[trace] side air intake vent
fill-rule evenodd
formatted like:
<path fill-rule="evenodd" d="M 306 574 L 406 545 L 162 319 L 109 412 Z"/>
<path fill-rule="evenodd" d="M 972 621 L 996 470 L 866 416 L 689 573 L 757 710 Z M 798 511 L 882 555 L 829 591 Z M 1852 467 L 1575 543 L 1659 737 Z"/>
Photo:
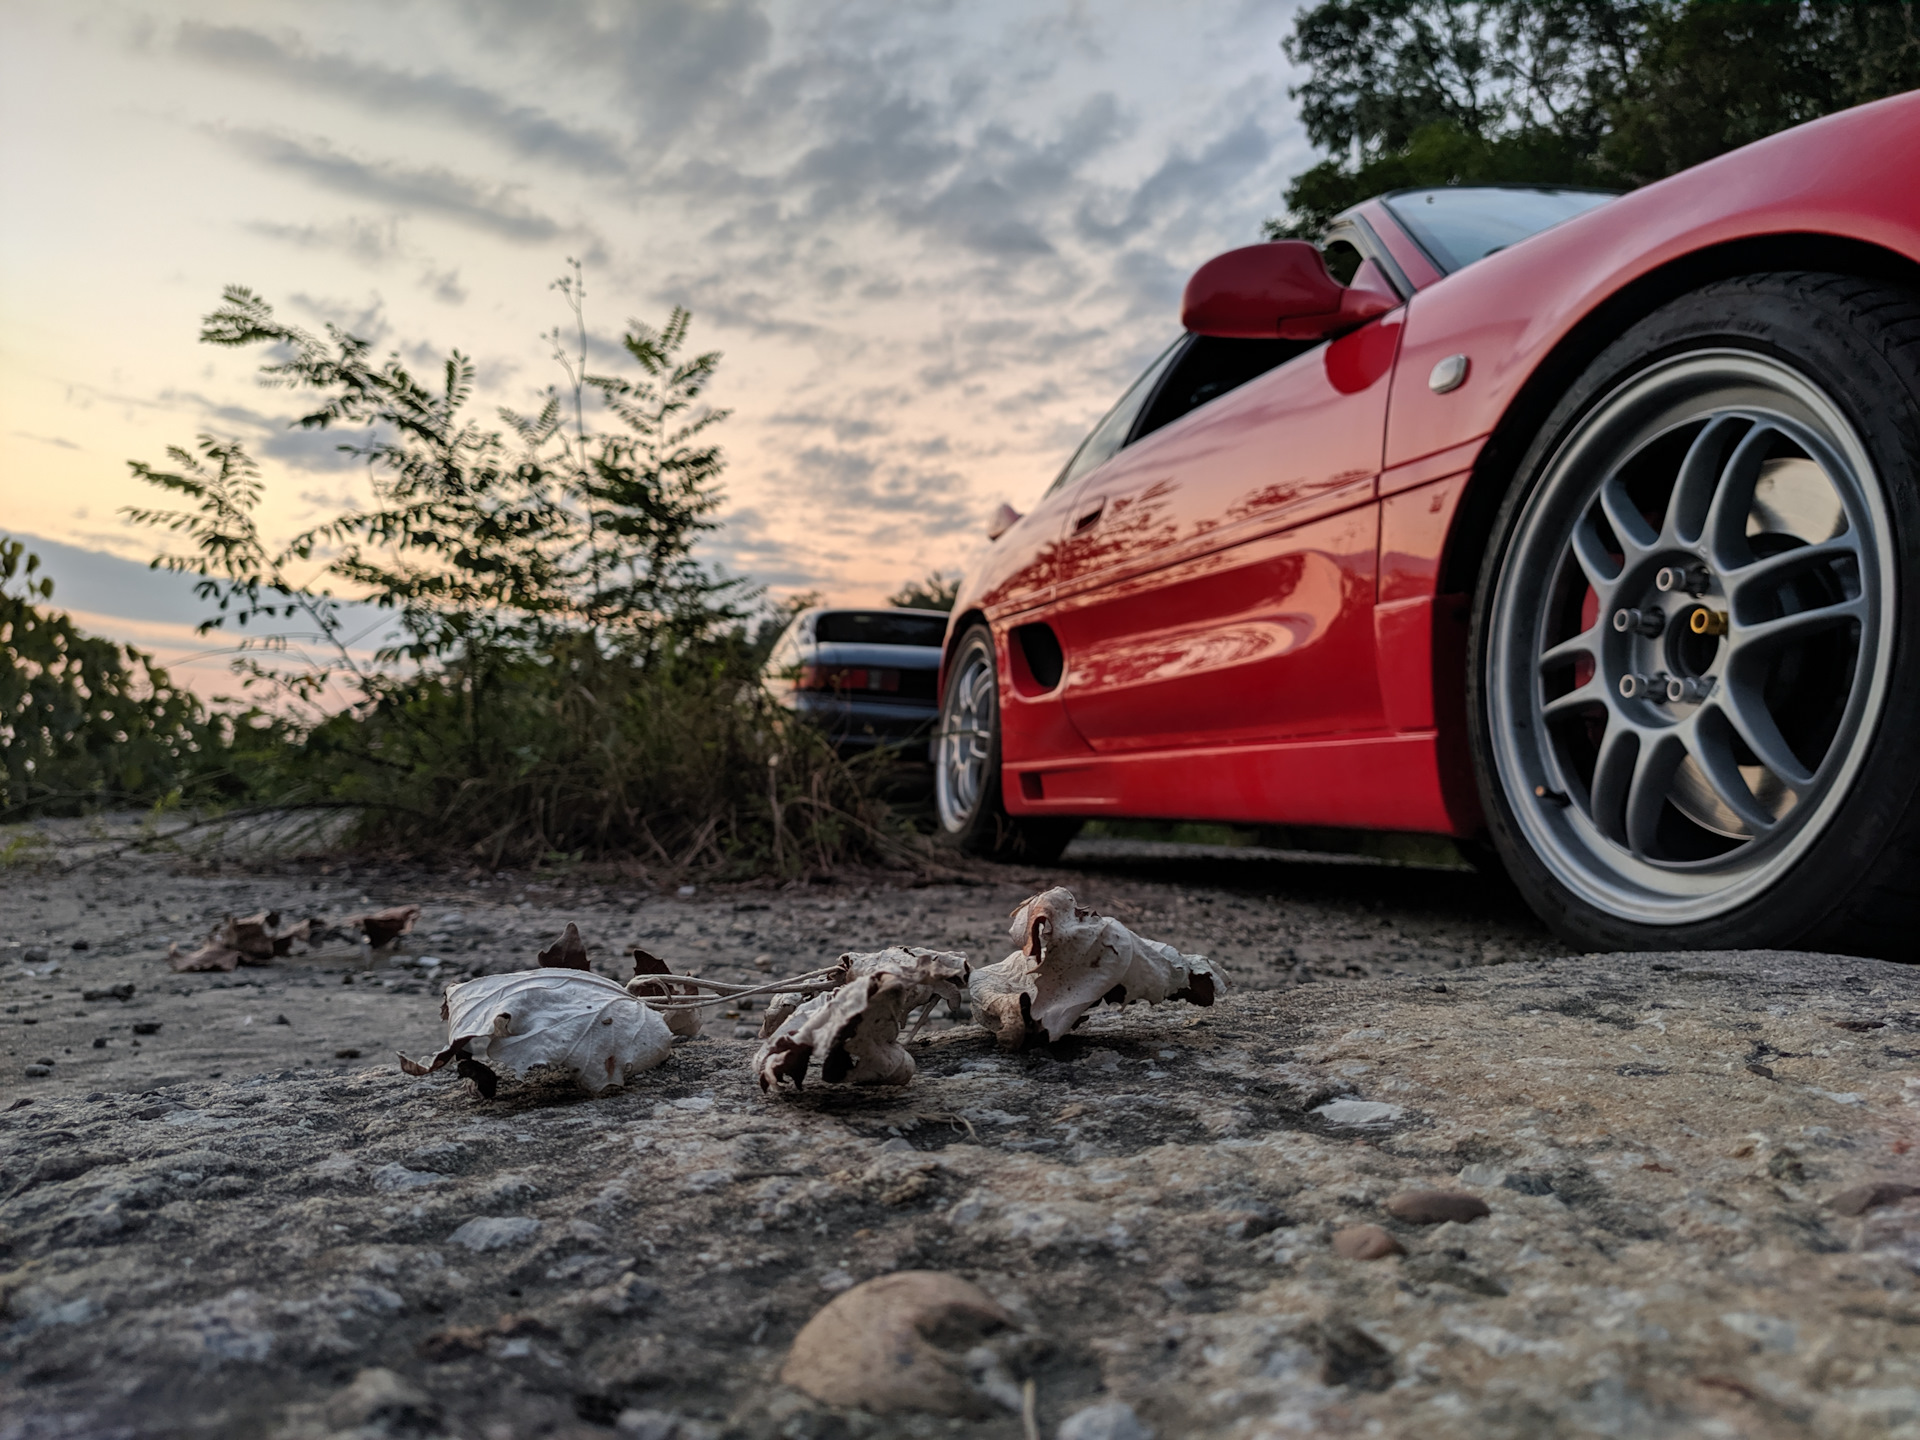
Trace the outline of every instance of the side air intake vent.
<path fill-rule="evenodd" d="M 1016 627 L 1012 634 L 1037 693 L 1049 692 L 1060 684 L 1064 670 L 1064 656 L 1060 642 L 1049 625 L 1037 623 Z"/>

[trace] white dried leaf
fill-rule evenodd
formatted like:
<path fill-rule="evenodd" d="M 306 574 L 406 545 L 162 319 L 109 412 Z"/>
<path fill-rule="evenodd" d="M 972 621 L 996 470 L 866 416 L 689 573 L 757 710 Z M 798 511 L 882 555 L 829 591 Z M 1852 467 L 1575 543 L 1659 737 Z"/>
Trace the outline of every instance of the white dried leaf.
<path fill-rule="evenodd" d="M 885 974 L 851 980 L 832 992 L 812 997 L 793 1010 L 759 1049 L 754 1063 L 763 1091 L 784 1083 L 800 1089 L 811 1061 L 818 1056 L 820 1078 L 832 1084 L 903 1086 L 911 1082 L 916 1064 L 896 1037 L 909 1009 L 910 986 L 895 975 Z"/>
<path fill-rule="evenodd" d="M 586 971 L 550 967 L 483 977 L 448 987 L 441 1011 L 447 1023 L 447 1047 L 425 1066 L 401 1056 L 402 1069 L 410 1074 L 428 1074 L 455 1060 L 467 1060 L 517 1076 L 543 1066 L 572 1072 L 584 1088 L 595 1095 L 623 1084 L 631 1075 L 658 1066 L 669 1054 L 674 1040 L 662 1017 L 615 981 Z"/>
<path fill-rule="evenodd" d="M 965 954 L 938 951 L 916 946 L 895 946 L 879 952 L 842 954 L 837 967 L 848 980 L 886 975 L 898 977 L 907 986 L 906 1007 L 911 1012 L 937 998 L 945 999 L 952 1008 L 958 1008 L 967 979 L 968 965 Z"/>
<path fill-rule="evenodd" d="M 910 946 L 896 946 L 877 952 L 843 954 L 821 981 L 837 987 L 853 979 L 893 974 L 907 986 L 906 1010 L 910 1013 L 938 998 L 947 1000 L 950 1009 L 957 1009 L 967 984 L 968 963 L 965 955 Z M 768 1002 L 758 1035 L 763 1040 L 771 1038 L 809 997 L 805 990 L 773 993 Z"/>
<path fill-rule="evenodd" d="M 1011 933 L 1022 948 L 999 963 L 972 971 L 967 983 L 977 1017 L 1007 1047 L 1060 1040 L 1077 1026 L 1094 1005 L 1181 1000 L 1208 1006 L 1225 987 L 1225 976 L 1204 957 L 1182 954 L 1175 947 L 1137 935 L 1118 920 L 1078 906 L 1070 891 L 1058 886 L 1026 901 L 1014 911 Z"/>

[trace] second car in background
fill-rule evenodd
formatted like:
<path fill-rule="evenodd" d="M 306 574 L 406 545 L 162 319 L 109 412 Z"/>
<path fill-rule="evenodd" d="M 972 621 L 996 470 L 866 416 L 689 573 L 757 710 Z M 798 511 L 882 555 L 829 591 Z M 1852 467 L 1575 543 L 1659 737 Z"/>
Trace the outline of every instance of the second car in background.
<path fill-rule="evenodd" d="M 765 668 L 766 683 L 780 704 L 823 730 L 842 752 L 860 752 L 887 745 L 908 752 L 908 758 L 921 759 L 938 713 L 937 680 L 948 614 L 933 610 L 815 608 L 800 612 L 775 644 Z"/>

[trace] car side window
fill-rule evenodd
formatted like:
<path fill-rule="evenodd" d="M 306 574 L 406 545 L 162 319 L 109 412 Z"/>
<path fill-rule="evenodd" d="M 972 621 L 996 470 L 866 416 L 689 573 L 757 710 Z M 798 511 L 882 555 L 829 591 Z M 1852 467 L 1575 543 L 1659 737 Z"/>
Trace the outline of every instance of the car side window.
<path fill-rule="evenodd" d="M 1162 375 L 1185 347 L 1188 337 L 1183 336 L 1158 357 L 1090 433 L 1046 492 L 1051 495 L 1102 464 L 1127 443 L 1141 412 L 1155 395 Z"/>
<path fill-rule="evenodd" d="M 1129 442 L 1137 440 L 1323 342 L 1193 336 L 1141 415 Z"/>

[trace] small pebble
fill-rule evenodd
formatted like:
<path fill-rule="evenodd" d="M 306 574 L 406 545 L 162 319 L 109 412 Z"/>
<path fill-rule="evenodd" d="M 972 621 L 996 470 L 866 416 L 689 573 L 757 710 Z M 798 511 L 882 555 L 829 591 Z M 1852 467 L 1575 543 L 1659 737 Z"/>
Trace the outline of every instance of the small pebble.
<path fill-rule="evenodd" d="M 131 1027 L 132 1031 L 135 1035 L 150 1036 L 158 1033 L 161 1027 L 161 1022 L 155 1021 L 135 1022 Z"/>
<path fill-rule="evenodd" d="M 97 1049 L 103 1049 L 107 1047 L 108 1041 L 106 1037 L 95 1037 L 92 1043 L 92 1048 Z"/>
<path fill-rule="evenodd" d="M 85 951 L 90 949 L 90 942 L 83 938 L 71 942 L 71 949 L 75 951 Z"/>
<path fill-rule="evenodd" d="M 1141 1421 L 1130 1405 L 1119 1401 L 1110 1401 L 1079 1410 L 1061 1423 L 1056 1432 L 1057 1440 L 1154 1440 L 1155 1430 Z"/>
<path fill-rule="evenodd" d="M 772 969 L 773 957 L 769 952 L 753 956 L 751 964 L 756 968 L 764 971 Z"/>
<path fill-rule="evenodd" d="M 110 1000 L 125 1001 L 131 1000 L 135 993 L 135 986 L 131 983 L 121 983 L 109 987 L 84 990 L 82 997 L 85 1002 L 94 1003 Z"/>
<path fill-rule="evenodd" d="M 274 1024 L 279 1025 L 290 1025 L 289 1019 L 283 1014 L 278 1014 L 275 1019 Z"/>
<path fill-rule="evenodd" d="M 1843 1216 L 1857 1217 L 1870 1210 L 1897 1203 L 1920 1194 L 1920 1187 L 1892 1182 L 1878 1182 L 1860 1185 L 1838 1193 L 1828 1202 L 1829 1208 Z"/>
<path fill-rule="evenodd" d="M 30 964 L 37 964 L 46 963 L 50 958 L 50 951 L 44 946 L 29 946 L 24 949 L 21 957 L 24 962 Z"/>
<path fill-rule="evenodd" d="M 52 1068 L 49 1064 L 31 1063 L 23 1067 L 23 1073 L 26 1078 L 44 1078 L 50 1076 L 52 1072 Z"/>
<path fill-rule="evenodd" d="M 356 1048 L 343 1048 L 335 1051 L 333 1056 L 337 1059 L 352 1059 L 359 1058 L 362 1052 Z"/>
<path fill-rule="evenodd" d="M 1461 1192 L 1426 1190 L 1402 1193 L 1386 1202 L 1387 1213 L 1407 1223 L 1426 1225 L 1448 1222 L 1467 1223 L 1490 1214 L 1489 1207 L 1478 1197 Z"/>
<path fill-rule="evenodd" d="M 1404 1248 L 1394 1236 L 1381 1227 L 1370 1223 L 1344 1227 L 1333 1235 L 1331 1243 L 1334 1252 L 1344 1258 L 1362 1261 L 1370 1261 L 1405 1252 Z"/>

